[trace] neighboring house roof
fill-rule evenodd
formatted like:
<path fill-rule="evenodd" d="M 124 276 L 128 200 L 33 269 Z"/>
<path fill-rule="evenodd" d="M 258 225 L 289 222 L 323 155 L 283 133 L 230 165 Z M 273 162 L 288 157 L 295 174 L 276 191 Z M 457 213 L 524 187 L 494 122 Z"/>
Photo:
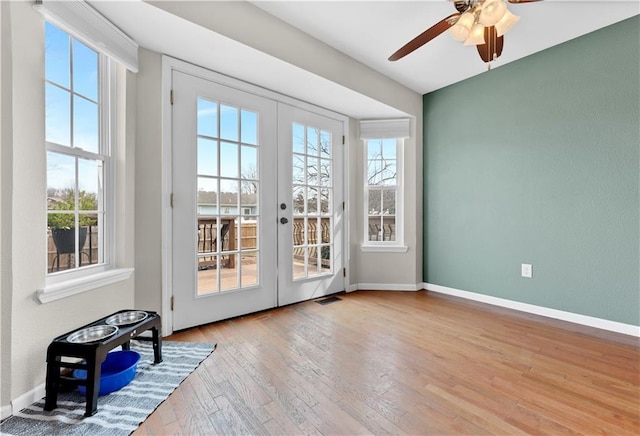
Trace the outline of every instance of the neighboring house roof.
<path fill-rule="evenodd" d="M 218 192 L 202 191 L 198 191 L 198 205 L 218 205 Z M 237 193 L 223 192 L 219 195 L 220 200 L 219 202 L 220 206 L 236 206 L 238 201 Z M 241 206 L 255 206 L 257 203 L 257 194 L 251 193 L 241 193 Z"/>

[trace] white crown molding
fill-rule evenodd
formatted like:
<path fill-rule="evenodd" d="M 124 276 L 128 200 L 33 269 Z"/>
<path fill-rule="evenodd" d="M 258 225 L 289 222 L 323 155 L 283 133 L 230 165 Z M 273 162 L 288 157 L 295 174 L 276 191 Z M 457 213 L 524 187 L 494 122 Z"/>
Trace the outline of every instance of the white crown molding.
<path fill-rule="evenodd" d="M 589 316 L 559 310 L 515 301 L 486 295 L 457 289 L 428 283 L 422 283 L 422 287 L 429 291 L 453 296 L 519 311 L 596 328 L 632 336 L 640 337 L 640 326 L 632 325 Z"/>

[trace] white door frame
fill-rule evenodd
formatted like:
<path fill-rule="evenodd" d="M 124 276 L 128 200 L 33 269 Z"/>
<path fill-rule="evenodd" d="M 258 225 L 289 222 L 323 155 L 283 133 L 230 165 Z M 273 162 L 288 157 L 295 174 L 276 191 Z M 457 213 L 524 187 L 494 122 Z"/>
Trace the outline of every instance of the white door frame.
<path fill-rule="evenodd" d="M 161 302 L 162 334 L 166 336 L 173 333 L 173 315 L 171 305 L 173 292 L 172 285 L 172 248 L 171 237 L 173 228 L 172 223 L 171 197 L 172 187 L 172 107 L 171 103 L 172 71 L 179 71 L 217 83 L 262 97 L 267 98 L 322 115 L 342 122 L 345 141 L 343 149 L 343 197 L 345 201 L 344 217 L 349 217 L 349 208 L 350 200 L 348 196 L 349 189 L 347 173 L 349 166 L 348 154 L 349 146 L 349 117 L 275 92 L 171 57 L 163 54 L 162 61 L 162 144 L 161 148 L 162 158 L 162 197 L 161 201 L 162 217 L 161 253 L 162 261 L 162 297 Z M 344 289 L 348 290 L 349 276 L 348 266 L 350 259 L 349 245 L 350 223 L 346 218 L 345 223 L 343 243 L 344 263 L 347 273 L 344 278 Z"/>

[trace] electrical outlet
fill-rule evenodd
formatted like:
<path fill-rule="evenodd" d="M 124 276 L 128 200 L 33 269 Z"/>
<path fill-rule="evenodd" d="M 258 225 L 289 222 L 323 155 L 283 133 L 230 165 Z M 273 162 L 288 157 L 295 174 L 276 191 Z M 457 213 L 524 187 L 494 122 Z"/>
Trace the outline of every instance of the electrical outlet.
<path fill-rule="evenodd" d="M 521 267 L 521 276 L 525 278 L 532 278 L 532 265 L 530 264 L 522 264 Z"/>

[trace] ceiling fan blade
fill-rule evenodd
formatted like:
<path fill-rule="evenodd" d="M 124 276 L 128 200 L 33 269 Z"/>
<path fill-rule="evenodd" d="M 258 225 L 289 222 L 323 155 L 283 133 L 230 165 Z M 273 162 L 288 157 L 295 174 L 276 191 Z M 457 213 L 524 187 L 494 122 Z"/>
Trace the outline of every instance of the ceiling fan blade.
<path fill-rule="evenodd" d="M 497 59 L 501 55 L 503 48 L 504 40 L 504 36 L 498 36 L 494 25 L 489 27 L 485 27 L 485 33 L 484 35 L 485 43 L 477 46 L 478 53 L 484 62 L 487 63 Z"/>
<path fill-rule="evenodd" d="M 445 18 L 416 37 L 398 50 L 387 59 L 390 61 L 395 61 L 400 59 L 414 51 L 441 34 L 442 33 L 447 30 L 457 21 L 457 17 L 461 15 L 460 13 L 455 13 Z"/>
<path fill-rule="evenodd" d="M 542 1 L 543 0 L 508 0 L 508 2 L 512 4 L 527 3 Z"/>

